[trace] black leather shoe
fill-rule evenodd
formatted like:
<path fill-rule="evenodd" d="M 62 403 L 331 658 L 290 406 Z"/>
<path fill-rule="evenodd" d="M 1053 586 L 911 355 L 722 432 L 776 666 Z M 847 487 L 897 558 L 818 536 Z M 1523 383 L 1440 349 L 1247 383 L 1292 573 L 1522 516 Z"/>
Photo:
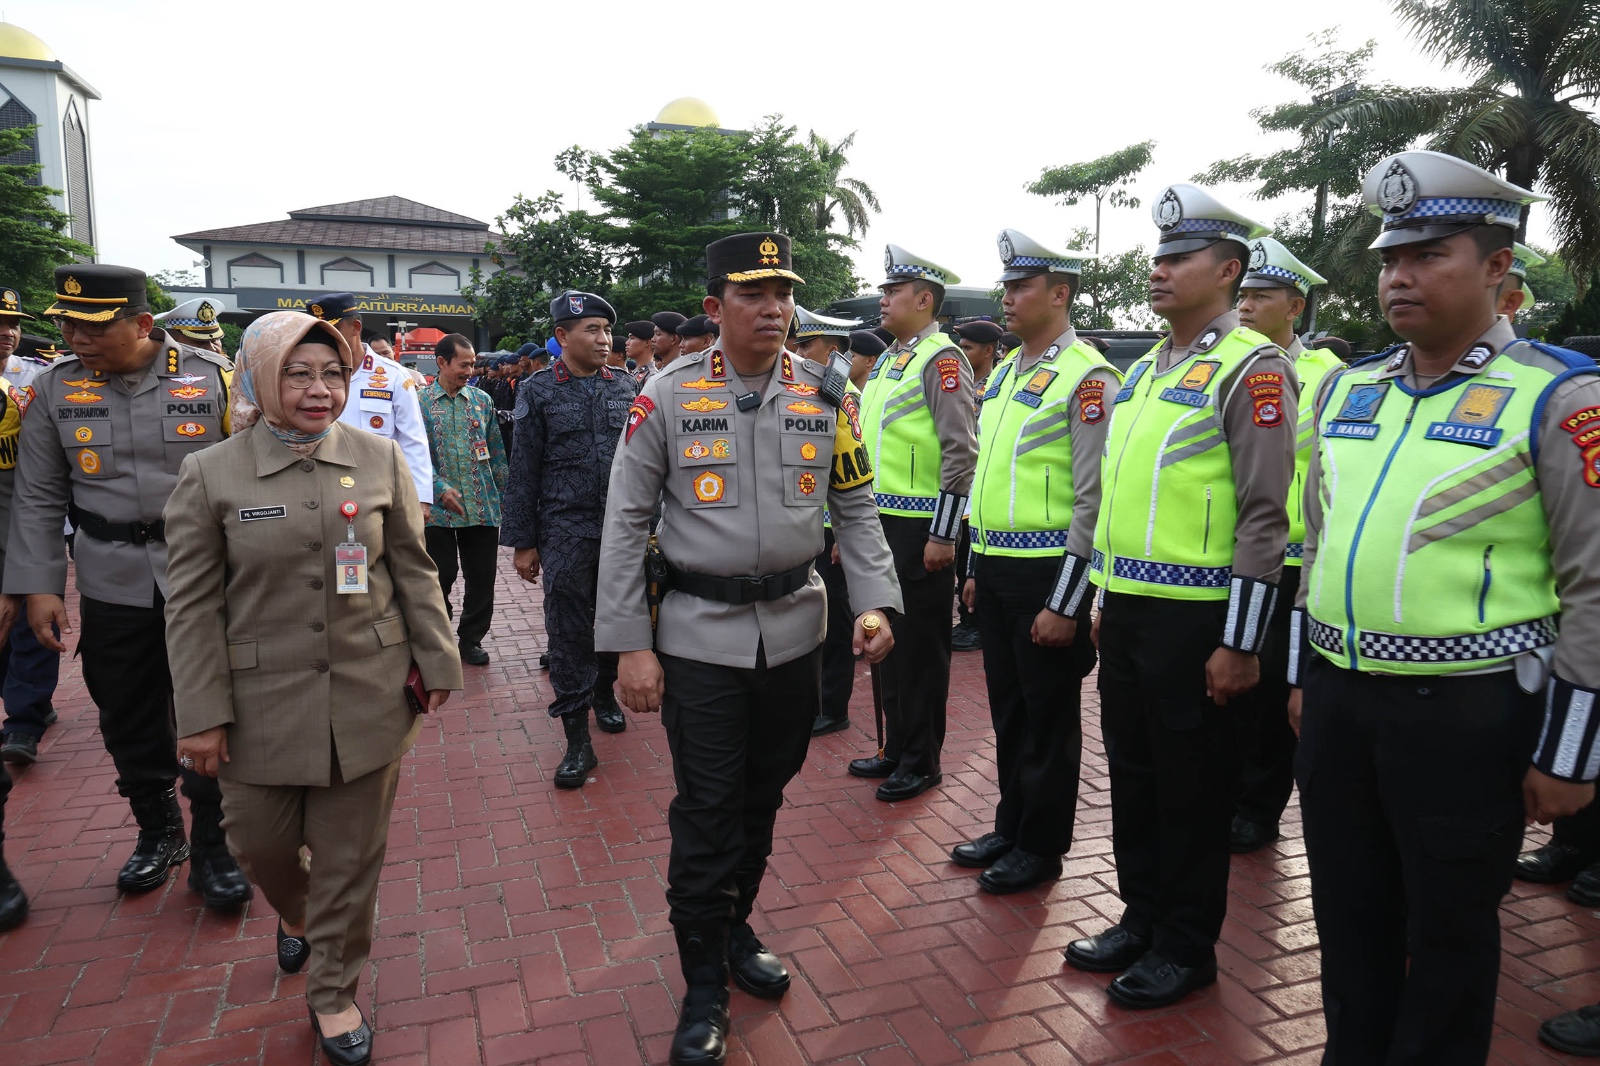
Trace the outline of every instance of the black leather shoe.
<path fill-rule="evenodd" d="M 10 872 L 2 856 L 0 856 L 0 932 L 4 932 L 16 927 L 25 919 L 29 909 L 29 901 L 20 884 Z"/>
<path fill-rule="evenodd" d="M 1589 866 L 1577 874 L 1567 891 L 1568 898 L 1574 902 L 1587 907 L 1600 907 L 1600 862 Z"/>
<path fill-rule="evenodd" d="M 765 999 L 780 999 L 790 987 L 790 975 L 780 960 L 761 943 L 747 922 L 740 922 L 730 929 L 728 943 L 728 960 L 733 983 L 751 995 Z"/>
<path fill-rule="evenodd" d="M 862 778 L 887 778 L 894 774 L 899 765 L 898 760 L 885 758 L 880 755 L 855 759 L 848 764 L 847 770 L 850 775 Z"/>
<path fill-rule="evenodd" d="M 811 730 L 811 736 L 816 737 L 844 730 L 849 726 L 848 716 L 841 718 L 830 718 L 819 714 L 814 720 Z"/>
<path fill-rule="evenodd" d="M 36 762 L 39 738 L 27 733 L 15 732 L 0 733 L 0 760 L 8 764 L 22 766 L 30 765 Z"/>
<path fill-rule="evenodd" d="M 1214 959 L 1200 966 L 1186 967 L 1166 961 L 1152 951 L 1147 953 L 1107 986 L 1107 994 L 1116 1003 L 1130 1009 L 1153 1009 L 1175 1003 L 1193 991 L 1214 983 L 1217 977 L 1217 968 Z"/>
<path fill-rule="evenodd" d="M 989 893 L 1000 895 L 1023 891 L 1060 878 L 1063 868 L 1060 856 L 1041 856 L 1019 848 L 1014 848 L 977 878 L 979 886 Z"/>
<path fill-rule="evenodd" d="M 568 744 L 567 750 L 554 775 L 554 783 L 558 788 L 573 789 L 582 787 L 587 782 L 587 773 L 598 765 L 598 760 L 593 750 L 588 727 L 588 710 L 585 708 L 562 717 L 563 726 Z"/>
<path fill-rule="evenodd" d="M 1120 925 L 1112 925 L 1105 933 L 1071 942 L 1065 952 L 1066 961 L 1075 968 L 1088 972 L 1108 973 L 1125 971 L 1149 951 L 1151 942 L 1149 938 L 1136 936 Z"/>
<path fill-rule="evenodd" d="M 711 924 L 703 926 L 674 926 L 686 987 L 680 1017 L 670 1046 L 669 1063 L 673 1066 L 723 1066 L 726 1054 L 726 1036 L 729 1028 L 728 989 L 730 947 L 727 926 Z"/>
<path fill-rule="evenodd" d="M 304 938 L 286 935 L 280 920 L 276 933 L 276 954 L 278 966 L 282 972 L 289 974 L 299 973 L 310 956 L 309 942 Z"/>
<path fill-rule="evenodd" d="M 1571 880 L 1588 865 L 1588 856 L 1579 848 L 1552 841 L 1518 857 L 1515 864 L 1515 875 L 1517 879 L 1534 883 L 1545 884 L 1561 883 Z"/>
<path fill-rule="evenodd" d="M 135 850 L 118 873 L 117 888 L 124 892 L 143 892 L 157 888 L 165 882 L 170 869 L 182 863 L 190 854 L 181 810 L 178 805 L 174 788 L 169 788 L 161 792 L 131 797 L 129 802 L 140 828 Z"/>
<path fill-rule="evenodd" d="M 544 653 L 539 656 L 539 667 L 542 669 L 548 669 L 550 665 L 550 657 L 548 653 Z"/>
<path fill-rule="evenodd" d="M 626 731 L 627 725 L 624 713 L 611 694 L 608 693 L 595 701 L 594 710 L 595 721 L 600 730 L 609 734 L 616 734 Z"/>
<path fill-rule="evenodd" d="M 960 651 L 980 650 L 982 645 L 979 630 L 975 623 L 968 621 L 959 623 L 953 627 L 951 637 L 953 650 Z"/>
<path fill-rule="evenodd" d="M 313 1029 L 317 1036 L 323 1053 L 329 1061 L 337 1066 L 364 1066 L 371 1061 L 373 1049 L 373 1031 L 364 1018 L 354 1031 L 330 1037 L 323 1035 L 315 1011 L 308 1007 Z"/>
<path fill-rule="evenodd" d="M 990 832 L 973 841 L 956 846 L 951 853 L 951 861 L 960 866 L 968 868 L 986 869 L 1013 849 L 1015 842 L 996 832 Z"/>
<path fill-rule="evenodd" d="M 460 657 L 464 665 L 481 666 L 486 665 L 491 661 L 488 653 L 482 649 L 481 645 L 460 646 Z"/>
<path fill-rule="evenodd" d="M 236 862 L 224 847 L 192 851 L 187 886 L 202 895 L 205 907 L 228 911 L 240 907 L 253 896 L 253 889 Z"/>
<path fill-rule="evenodd" d="M 1568 1054 L 1586 1057 L 1600 1057 L 1600 1005 L 1591 1005 L 1547 1020 L 1539 1028 L 1538 1037 L 1541 1042 Z"/>
<path fill-rule="evenodd" d="M 1233 854 L 1244 854 L 1254 852 L 1279 839 L 1281 834 L 1277 824 L 1264 825 L 1236 816 L 1232 822 L 1230 834 L 1230 849 Z"/>
<path fill-rule="evenodd" d="M 896 770 L 876 791 L 876 797 L 882 802 L 897 802 L 917 796 L 942 782 L 942 773 L 938 772 L 926 775 L 918 774 L 910 771 Z"/>

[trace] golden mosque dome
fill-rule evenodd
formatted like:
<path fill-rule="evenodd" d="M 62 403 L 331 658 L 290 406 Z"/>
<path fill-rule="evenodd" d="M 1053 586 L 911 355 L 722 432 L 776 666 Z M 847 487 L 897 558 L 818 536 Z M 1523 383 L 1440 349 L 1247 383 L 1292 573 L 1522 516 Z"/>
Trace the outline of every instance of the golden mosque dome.
<path fill-rule="evenodd" d="M 692 97 L 683 97 L 671 101 L 663 107 L 656 118 L 656 123 L 694 127 L 710 127 L 719 128 L 721 124 L 716 114 L 706 102 Z"/>
<path fill-rule="evenodd" d="M 47 44 L 31 32 L 10 23 L 0 22 L 0 59 L 9 58 L 51 62 L 57 61 L 57 57 Z"/>

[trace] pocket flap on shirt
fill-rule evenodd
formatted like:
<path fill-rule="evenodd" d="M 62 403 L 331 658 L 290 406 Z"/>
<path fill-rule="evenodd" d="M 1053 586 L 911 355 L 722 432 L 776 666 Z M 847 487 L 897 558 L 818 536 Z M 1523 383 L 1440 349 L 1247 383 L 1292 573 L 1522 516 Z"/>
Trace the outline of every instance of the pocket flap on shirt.
<path fill-rule="evenodd" d="M 394 617 L 380 620 L 374 623 L 374 627 L 381 647 L 388 647 L 401 643 L 409 639 L 403 616 Z"/>
<path fill-rule="evenodd" d="M 252 669 L 258 667 L 258 642 L 255 641 L 228 643 L 228 655 L 230 670 L 239 670 Z"/>

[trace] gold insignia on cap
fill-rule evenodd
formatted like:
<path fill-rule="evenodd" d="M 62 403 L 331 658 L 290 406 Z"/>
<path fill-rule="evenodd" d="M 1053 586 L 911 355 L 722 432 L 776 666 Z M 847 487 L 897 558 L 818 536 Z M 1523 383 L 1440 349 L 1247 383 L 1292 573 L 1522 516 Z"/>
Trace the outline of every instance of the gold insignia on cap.
<path fill-rule="evenodd" d="M 74 276 L 68 276 L 63 285 L 63 292 L 69 296 L 76 296 L 82 293 L 82 285 Z"/>
<path fill-rule="evenodd" d="M 216 318 L 216 310 L 207 302 L 202 302 L 197 313 L 199 320 L 205 323 L 211 323 Z"/>
<path fill-rule="evenodd" d="M 309 309 L 312 314 L 318 318 L 322 318 L 324 313 L 320 304 L 312 304 Z"/>
<path fill-rule="evenodd" d="M 763 240 L 759 246 L 760 262 L 764 265 L 776 265 L 780 264 L 779 253 L 779 245 L 769 237 Z"/>
<path fill-rule="evenodd" d="M 9 307 L 17 306 L 18 302 L 17 294 L 13 291 L 8 289 L 4 291 L 4 302 Z"/>

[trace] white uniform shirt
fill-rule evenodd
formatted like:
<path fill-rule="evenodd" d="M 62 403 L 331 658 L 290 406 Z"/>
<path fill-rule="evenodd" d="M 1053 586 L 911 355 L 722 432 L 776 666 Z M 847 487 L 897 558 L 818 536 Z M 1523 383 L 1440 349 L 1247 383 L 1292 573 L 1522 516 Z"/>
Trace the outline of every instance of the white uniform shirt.
<path fill-rule="evenodd" d="M 414 481 L 420 502 L 427 504 L 433 503 L 433 467 L 414 382 L 407 370 L 397 362 L 378 355 L 364 344 L 365 357 L 351 376 L 349 398 L 340 417 L 340 421 L 381 437 L 395 440 L 400 446 Z"/>

